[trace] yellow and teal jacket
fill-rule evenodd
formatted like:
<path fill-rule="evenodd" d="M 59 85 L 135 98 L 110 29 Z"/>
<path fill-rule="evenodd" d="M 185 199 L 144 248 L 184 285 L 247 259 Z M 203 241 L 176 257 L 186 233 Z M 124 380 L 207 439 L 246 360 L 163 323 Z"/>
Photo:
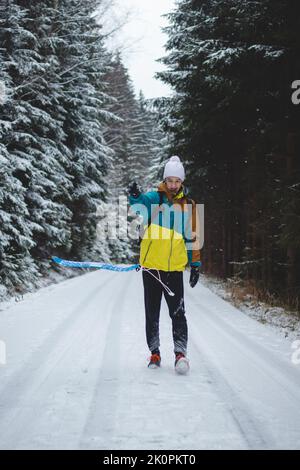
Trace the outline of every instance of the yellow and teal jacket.
<path fill-rule="evenodd" d="M 141 266 L 166 271 L 183 271 L 188 263 L 192 266 L 200 266 L 199 231 L 199 224 L 198 215 L 195 202 L 185 196 L 183 186 L 174 197 L 169 191 L 163 181 L 158 187 L 158 191 L 152 191 L 141 195 L 136 198 L 132 196 L 128 198 L 133 211 L 143 216 L 144 233 L 141 242 L 139 262 Z"/>

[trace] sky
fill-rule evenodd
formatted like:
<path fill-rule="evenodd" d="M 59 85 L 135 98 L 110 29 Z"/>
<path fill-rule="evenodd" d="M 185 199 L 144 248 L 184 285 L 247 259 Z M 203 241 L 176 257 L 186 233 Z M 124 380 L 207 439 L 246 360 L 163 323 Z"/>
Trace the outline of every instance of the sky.
<path fill-rule="evenodd" d="M 129 71 L 132 80 L 137 94 L 142 90 L 147 99 L 159 96 L 166 96 L 171 93 L 171 89 L 160 81 L 154 78 L 154 74 L 163 69 L 163 65 L 155 61 L 165 55 L 164 45 L 167 40 L 167 36 L 161 31 L 161 27 L 167 25 L 167 19 L 160 16 L 171 11 L 175 6 L 175 0 L 128 0 L 114 0 L 114 4 L 110 1 L 108 10 L 105 15 L 107 19 L 104 23 L 104 29 L 110 30 L 119 24 L 122 25 L 113 36 L 109 38 L 108 43 L 110 47 L 121 49 L 124 62 Z M 99 16 L 103 19 L 103 15 Z"/>

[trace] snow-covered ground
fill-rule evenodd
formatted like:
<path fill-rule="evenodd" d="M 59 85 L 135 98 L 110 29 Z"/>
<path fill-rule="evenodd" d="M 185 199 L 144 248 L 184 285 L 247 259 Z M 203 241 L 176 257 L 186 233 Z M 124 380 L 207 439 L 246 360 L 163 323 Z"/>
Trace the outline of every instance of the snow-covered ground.
<path fill-rule="evenodd" d="M 246 314 L 271 328 L 274 332 L 291 340 L 300 340 L 300 316 L 295 312 L 293 312 L 278 306 L 272 306 L 264 302 L 259 301 L 249 294 L 244 295 L 238 299 L 234 299 L 234 292 L 232 288 L 232 284 L 228 281 L 212 277 L 201 275 L 201 282 L 211 290 L 224 299 L 236 306 Z"/>
<path fill-rule="evenodd" d="M 170 322 L 165 303 L 162 308 L 161 329 L 162 368 L 156 371 L 146 368 L 148 353 L 145 343 L 143 296 L 141 273 L 121 273 L 106 271 L 96 271 L 49 286 L 27 295 L 18 303 L 13 301 L 0 304 L 0 361 L 4 362 L 4 345 L 6 349 L 6 364 L 0 365 L 0 449 L 271 449 L 300 449 L 300 356 L 291 339 L 279 336 L 269 328 L 234 307 L 201 283 L 192 290 L 188 285 L 188 272 L 185 279 L 186 306 L 189 329 L 189 353 L 191 368 L 189 376 L 179 376 L 174 373 Z"/>

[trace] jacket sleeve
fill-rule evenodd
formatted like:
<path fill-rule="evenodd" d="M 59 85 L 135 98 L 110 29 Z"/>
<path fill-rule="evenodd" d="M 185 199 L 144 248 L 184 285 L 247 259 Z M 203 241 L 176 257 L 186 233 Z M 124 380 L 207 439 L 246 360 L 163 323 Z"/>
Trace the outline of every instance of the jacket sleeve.
<path fill-rule="evenodd" d="M 130 206 L 133 206 L 133 210 L 138 214 L 142 215 L 145 223 L 148 223 L 148 221 L 155 206 L 151 206 L 159 204 L 159 195 L 157 191 L 150 191 L 150 192 L 142 194 L 141 194 L 136 198 L 132 196 L 129 196 L 129 200 Z"/>

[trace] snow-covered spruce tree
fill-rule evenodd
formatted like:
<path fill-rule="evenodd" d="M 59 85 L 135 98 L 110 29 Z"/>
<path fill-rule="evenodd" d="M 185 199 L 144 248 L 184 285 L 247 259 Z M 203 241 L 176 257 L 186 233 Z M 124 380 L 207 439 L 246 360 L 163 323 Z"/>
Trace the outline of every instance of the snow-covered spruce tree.
<path fill-rule="evenodd" d="M 290 94 L 291 83 L 299 74 L 297 23 L 299 19 L 299 6 L 297 2 L 245 1 L 200 1 L 185 0 L 177 2 L 177 8 L 169 17 L 171 24 L 169 28 L 168 55 L 164 60 L 168 71 L 159 74 L 161 78 L 172 85 L 176 93 L 167 104 L 169 115 L 166 121 L 174 135 L 175 146 L 180 149 L 189 161 L 194 190 L 206 204 L 205 245 L 207 270 L 226 274 L 232 273 L 232 262 L 245 260 L 248 273 L 258 282 L 272 290 L 282 289 L 282 279 L 290 279 L 290 269 L 285 262 L 285 268 L 280 270 L 286 256 L 279 247 L 277 241 L 280 237 L 280 226 L 278 206 L 282 204 L 278 195 L 285 184 L 282 171 L 281 155 L 287 154 L 287 141 L 298 139 L 296 111 L 291 105 Z M 251 253 L 252 273 L 245 253 Z M 291 252 L 294 274 L 296 257 Z M 290 236 L 295 230 L 290 223 Z M 294 175 L 296 163 L 293 157 Z"/>
<path fill-rule="evenodd" d="M 224 181 L 226 181 L 226 162 L 220 152 L 222 147 L 219 143 L 218 135 L 223 132 L 219 122 L 221 115 L 216 112 L 219 103 L 226 95 L 226 91 L 222 91 L 217 86 L 222 80 L 222 76 L 205 74 L 205 62 L 208 58 L 210 53 L 215 53 L 220 46 L 214 38 L 212 31 L 215 16 L 214 11 L 214 1 L 198 1 L 184 0 L 177 3 L 177 8 L 168 15 L 170 24 L 166 29 L 169 37 L 166 46 L 168 55 L 161 60 L 166 66 L 166 70 L 158 74 L 159 78 L 172 86 L 174 93 L 170 98 L 164 98 L 159 106 L 163 124 L 165 130 L 171 133 L 172 140 L 171 152 L 180 154 L 185 160 L 187 172 L 187 181 L 192 188 L 194 197 L 200 202 L 204 202 L 206 206 L 205 235 L 205 248 L 209 246 L 209 234 L 214 241 L 216 250 L 220 249 L 222 240 L 218 241 L 221 235 L 219 227 L 225 224 L 223 219 L 219 220 L 218 216 L 226 213 L 225 208 L 228 198 L 224 188 Z M 222 266 L 222 258 L 214 260 L 218 267 Z M 214 214 L 213 220 L 208 221 L 209 214 Z M 206 268 L 211 258 L 205 260 Z M 209 266 L 208 270 L 212 270 L 214 266 Z M 218 207 L 217 213 L 214 207 Z M 162 107 L 166 108 L 163 113 Z"/>
<path fill-rule="evenodd" d="M 160 127 L 155 109 L 153 105 L 153 100 L 147 100 L 141 90 L 138 99 L 140 126 L 136 138 L 138 143 L 136 151 L 137 157 L 142 164 L 144 176 L 143 183 L 146 189 L 156 187 L 162 175 L 162 163 L 167 157 L 167 137 Z"/>
<path fill-rule="evenodd" d="M 115 153 L 114 160 L 113 175 L 110 175 L 114 180 L 118 192 L 122 193 L 128 189 L 128 184 L 135 179 L 142 181 L 146 189 L 149 184 L 153 185 L 153 178 L 157 180 L 157 176 L 155 168 L 164 157 L 165 153 L 165 136 L 157 120 L 157 112 L 153 105 L 152 100 L 145 99 L 142 92 L 136 99 L 131 80 L 119 54 L 118 54 L 110 61 L 110 69 L 106 76 L 107 85 L 109 94 L 115 99 L 109 104 L 109 109 L 118 119 L 107 130 L 106 137 L 109 144 L 113 149 Z"/>
<path fill-rule="evenodd" d="M 61 40 L 56 33 L 56 27 L 59 14 L 57 8 L 58 2 L 54 0 L 48 0 L 41 2 L 18 0 L 18 2 L 26 12 L 26 26 L 31 36 L 28 47 L 33 55 L 31 62 L 32 72 L 28 81 L 28 70 L 24 70 L 25 81 L 22 85 L 21 89 L 24 99 L 28 103 L 30 120 L 28 131 L 35 139 L 35 144 L 31 152 L 33 160 L 33 170 L 29 188 L 27 192 L 27 202 L 31 219 L 35 224 L 34 236 L 35 246 L 31 252 L 43 273 L 47 271 L 51 257 L 54 252 L 62 254 L 66 254 L 70 248 L 71 242 L 71 234 L 70 225 L 72 213 L 67 205 L 71 199 L 72 187 L 72 179 L 69 172 L 71 152 L 65 144 L 66 138 L 63 128 L 66 112 L 61 105 L 60 66 L 57 56 L 57 50 L 61 44 Z"/>
<path fill-rule="evenodd" d="M 8 286 L 19 282 L 24 287 L 37 278 L 37 268 L 48 267 L 51 253 L 65 254 L 72 248 L 73 253 L 80 253 L 95 246 L 96 232 L 96 203 L 103 200 L 105 182 L 104 177 L 110 152 L 103 139 L 103 131 L 110 113 L 103 111 L 106 98 L 102 85 L 103 65 L 106 59 L 101 36 L 91 16 L 97 2 L 59 2 L 55 0 L 40 2 L 16 0 L 12 1 L 7 0 L 1 7 L 1 53 L 3 58 L 1 72 L 10 88 L 9 101 L 1 107 L 2 167 L 7 162 L 5 173 L 2 183 L 1 215 L 6 224 L 2 229 L 1 267 L 6 269 L 0 273 Z M 101 253 L 107 255 L 108 250 L 101 244 Z M 13 227 L 8 224 L 9 220 L 13 221 Z M 7 242 L 12 231 L 10 244 Z M 7 189 L 10 185 L 11 193 Z"/>
<path fill-rule="evenodd" d="M 110 113 L 105 110 L 105 105 L 108 98 L 104 89 L 103 76 L 106 70 L 107 54 L 104 48 L 101 32 L 92 15 L 96 8 L 98 1 L 68 0 L 61 0 L 59 4 L 59 18 L 57 22 L 57 33 L 61 40 L 61 44 L 56 50 L 60 66 L 59 83 L 61 93 L 60 104 L 66 113 L 63 129 L 66 136 L 66 145 L 71 153 L 70 170 L 74 188 L 69 206 L 72 213 L 72 241 L 71 256 L 75 258 L 92 257 L 94 253 L 97 227 L 97 206 L 105 200 L 108 184 L 106 176 L 107 170 L 111 157 L 111 152 L 104 139 L 104 131 L 110 118 Z"/>
<path fill-rule="evenodd" d="M 61 115 L 58 108 L 54 55 L 52 46 L 49 42 L 49 31 L 52 27 L 51 9 L 46 7 L 52 2 L 28 2 L 16 0 L 8 2 L 2 14 L 5 16 L 5 27 L 3 31 L 5 38 L 3 52 L 11 84 L 11 94 L 10 107 L 6 106 L 4 112 L 9 114 L 8 118 L 11 122 L 11 130 L 5 134 L 5 141 L 14 170 L 14 174 L 20 181 L 24 190 L 24 199 L 27 209 L 28 225 L 32 232 L 32 242 L 31 254 L 42 273 L 47 271 L 53 251 L 58 247 L 65 247 L 70 237 L 69 223 L 71 214 L 64 203 L 72 186 L 65 172 L 67 149 L 62 145 L 63 139 Z M 15 15 L 19 11 L 19 17 Z"/>
<path fill-rule="evenodd" d="M 254 280 L 261 289 L 280 294 L 290 302 L 297 292 L 300 276 L 300 270 L 297 271 L 297 242 L 297 217 L 289 216 L 299 205 L 298 193 L 292 189 L 299 180 L 299 165 L 296 158 L 297 140 L 299 143 L 299 109 L 291 103 L 290 88 L 295 76 L 299 76 L 300 66 L 297 56 L 299 41 L 297 34 L 297 26 L 300 15 L 300 6 L 295 2 L 265 2 L 220 2 L 218 35 L 229 42 L 233 36 L 238 38 L 239 53 L 231 59 L 225 48 L 220 64 L 209 61 L 209 72 L 221 70 L 222 76 L 237 84 L 235 96 L 230 99 L 228 108 L 230 112 L 235 141 L 239 141 L 240 155 L 246 157 L 238 159 L 237 151 L 234 162 L 229 167 L 236 176 L 232 185 L 235 189 L 232 196 L 235 217 L 240 223 L 240 247 L 248 276 Z M 241 251 L 239 250 L 232 255 L 233 260 L 239 260 Z M 230 17 L 230 24 L 220 19 Z M 241 215 L 237 219 L 238 211 Z M 239 264 L 238 269 L 244 266 Z"/>
<path fill-rule="evenodd" d="M 134 179 L 143 179 L 146 171 L 145 156 L 142 147 L 142 131 L 143 125 L 142 118 L 139 111 L 139 105 L 134 92 L 133 85 L 119 54 L 112 58 L 110 64 L 110 70 L 105 78 L 107 83 L 109 93 L 114 99 L 109 108 L 120 120 L 107 130 L 107 140 L 114 150 L 115 154 L 114 159 L 114 176 L 116 180 L 118 190 L 122 192 L 127 189 L 130 182 Z"/>
<path fill-rule="evenodd" d="M 142 123 L 139 111 L 139 106 L 135 96 L 133 86 L 127 70 L 122 61 L 120 54 L 118 53 L 111 57 L 108 71 L 105 77 L 108 93 L 113 99 L 107 109 L 118 118 L 106 131 L 105 136 L 108 143 L 114 151 L 113 161 L 113 165 L 110 170 L 108 176 L 110 184 L 110 200 L 113 206 L 117 209 L 120 196 L 127 196 L 129 184 L 133 181 L 144 181 L 146 173 L 146 169 L 144 159 L 145 155 L 142 155 L 142 147 L 144 143 L 142 140 Z M 118 223 L 117 230 L 119 235 L 118 239 L 111 240 L 111 247 L 114 258 L 118 261 L 123 261 L 127 259 L 132 259 L 135 253 L 135 244 L 130 233 L 128 239 L 127 227 L 120 227 Z M 129 218 L 129 222 L 132 222 L 132 218 Z M 114 217 L 117 217 L 117 210 Z"/>
<path fill-rule="evenodd" d="M 32 286 L 33 281 L 37 276 L 37 269 L 33 260 L 30 254 L 30 249 L 33 245 L 32 236 L 32 232 L 28 223 L 28 211 L 24 199 L 24 189 L 19 179 L 14 176 L 14 169 L 11 163 L 9 155 L 4 145 L 0 144 L 0 300 L 7 292 L 11 294 L 17 291 L 24 292 L 26 288 Z"/>
<path fill-rule="evenodd" d="M 158 183 L 162 180 L 163 164 L 169 155 L 169 137 L 168 133 L 164 132 L 160 123 L 157 110 L 155 106 L 155 100 L 145 98 L 142 92 L 140 92 L 139 99 L 139 109 L 143 124 L 143 129 L 142 138 L 147 152 L 145 155 L 145 162 L 147 166 L 147 172 L 145 176 L 145 181 L 144 183 L 146 188 L 156 188 Z"/>
<path fill-rule="evenodd" d="M 27 74 L 30 70 L 31 56 L 35 54 L 28 48 L 28 42 L 32 37 L 26 26 L 26 11 L 15 2 L 7 1 L 1 3 L 0 14 L 1 78 L 5 86 L 5 98 L 0 104 L 1 159 L 0 168 L 1 175 L 0 182 L 1 232 L 1 264 L 0 269 L 1 281 L 12 291 L 13 287 L 24 289 L 32 284 L 37 276 L 37 269 L 29 251 L 34 247 L 33 234 L 36 227 L 30 216 L 27 204 L 27 196 L 31 179 L 34 172 L 34 160 L 33 155 L 30 151 L 35 141 L 29 130 L 31 105 L 24 100 L 22 86 L 31 79 Z"/>
<path fill-rule="evenodd" d="M 109 93 L 114 99 L 108 109 L 119 118 L 108 128 L 106 135 L 107 142 L 114 148 L 114 160 L 113 167 L 109 174 L 109 179 L 112 184 L 111 200 L 117 203 L 119 196 L 127 194 L 129 184 L 135 181 L 139 182 L 143 190 L 148 190 L 157 183 L 158 164 L 163 158 L 163 152 L 165 141 L 162 137 L 158 124 L 155 118 L 155 113 L 150 104 L 144 97 L 142 93 L 136 98 L 131 80 L 119 54 L 117 54 L 111 58 L 110 69 L 106 76 L 107 85 Z M 117 255 L 117 259 L 125 259 L 132 256 L 132 250 L 137 251 L 137 244 L 131 240 L 114 242 L 113 250 Z"/>

